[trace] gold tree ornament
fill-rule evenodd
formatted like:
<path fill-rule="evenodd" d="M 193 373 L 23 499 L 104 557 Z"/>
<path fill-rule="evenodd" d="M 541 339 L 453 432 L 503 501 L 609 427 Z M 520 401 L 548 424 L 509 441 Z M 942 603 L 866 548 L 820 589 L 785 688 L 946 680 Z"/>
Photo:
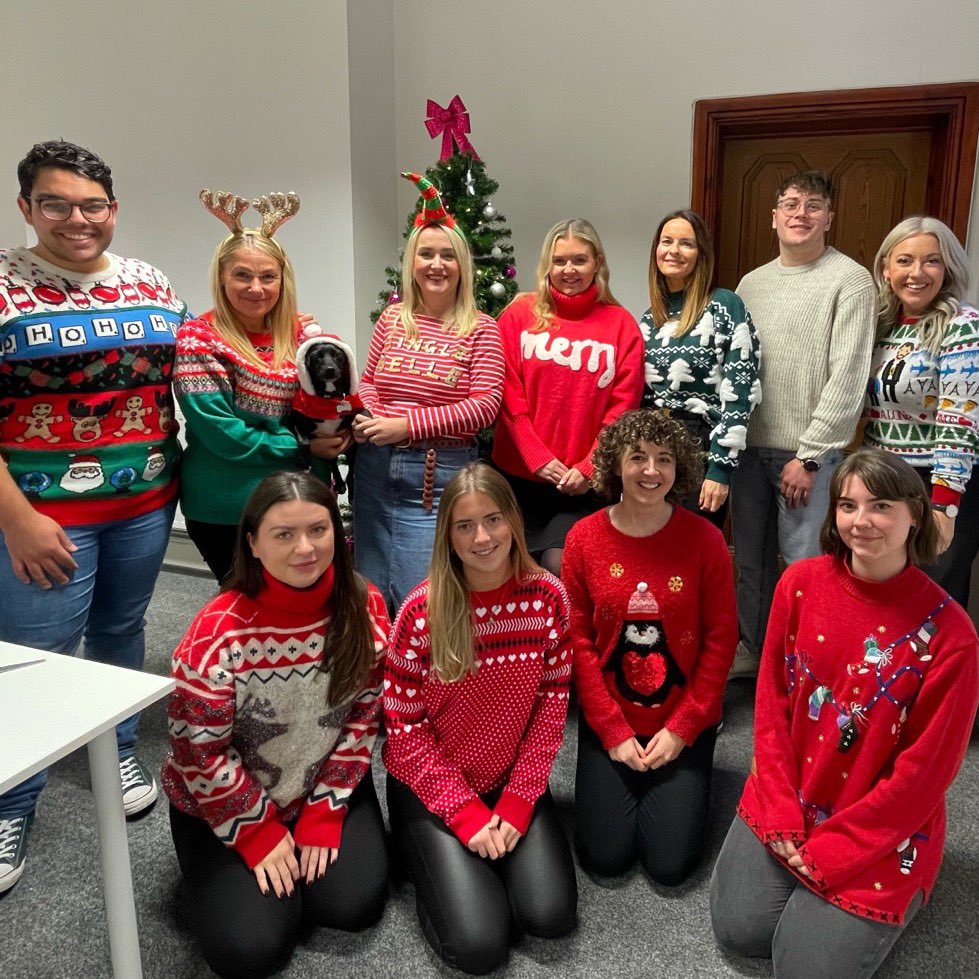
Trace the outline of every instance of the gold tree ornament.
<path fill-rule="evenodd" d="M 209 188 L 205 188 L 200 191 L 199 197 L 204 207 L 230 229 L 232 234 L 240 234 L 243 230 L 241 222 L 241 215 L 250 207 L 250 202 L 229 192 L 218 191 L 213 193 Z"/>
<path fill-rule="evenodd" d="M 263 219 L 261 233 L 270 239 L 282 225 L 298 213 L 300 206 L 300 198 L 295 192 L 286 193 L 274 192 L 252 201 L 252 206 L 261 214 Z"/>

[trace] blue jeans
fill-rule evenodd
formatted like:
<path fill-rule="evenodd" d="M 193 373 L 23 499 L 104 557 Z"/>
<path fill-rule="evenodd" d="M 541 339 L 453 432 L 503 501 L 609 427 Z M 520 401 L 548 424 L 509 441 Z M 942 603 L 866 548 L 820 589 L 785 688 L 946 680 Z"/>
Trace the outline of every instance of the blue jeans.
<path fill-rule="evenodd" d="M 358 448 L 355 465 L 353 513 L 355 563 L 360 573 L 379 589 L 392 613 L 396 612 L 409 592 L 427 577 L 431 558 L 438 501 L 446 484 L 459 469 L 476 459 L 476 446 L 436 449 L 436 468 L 432 510 L 425 510 L 421 504 L 426 450 L 422 448 L 400 448 L 392 446 L 377 446 L 367 443 Z"/>
<path fill-rule="evenodd" d="M 780 574 L 778 559 L 779 553 L 786 565 L 821 554 L 819 538 L 828 507 L 830 479 L 842 455 L 839 451 L 830 452 L 821 459 L 807 507 L 789 508 L 780 493 L 781 473 L 784 465 L 796 456 L 794 451 L 768 448 L 748 448 L 742 452 L 739 464 L 732 474 L 730 500 L 735 558 L 739 571 L 737 599 L 741 639 L 752 653 L 761 654 L 773 594 Z"/>
<path fill-rule="evenodd" d="M 165 553 L 176 506 L 176 501 L 136 518 L 63 528 L 78 549 L 72 555 L 79 566 L 68 583 L 44 591 L 35 584 L 25 585 L 14 576 L 5 542 L 0 534 L 0 639 L 52 652 L 75 655 L 84 637 L 86 659 L 137 670 L 143 667 L 145 647 L 144 614 L 152 595 Z M 0 797 L 0 818 L 10 818 L 32 812 L 48 777 L 46 768 Z M 138 713 L 117 724 L 116 731 L 120 759 L 134 754 Z"/>

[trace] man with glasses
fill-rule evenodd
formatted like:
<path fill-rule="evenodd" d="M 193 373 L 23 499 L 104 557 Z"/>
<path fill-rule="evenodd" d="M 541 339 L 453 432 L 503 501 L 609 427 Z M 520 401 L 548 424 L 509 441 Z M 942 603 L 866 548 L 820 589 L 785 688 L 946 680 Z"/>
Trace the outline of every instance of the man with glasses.
<path fill-rule="evenodd" d="M 0 639 L 73 656 L 83 638 L 88 659 L 135 669 L 143 667 L 145 614 L 163 558 L 175 509 L 177 447 L 170 386 L 175 331 L 187 314 L 164 275 L 146 263 L 109 254 L 118 208 L 109 167 L 93 153 L 61 140 L 36 144 L 18 166 L 18 206 L 38 239 L 34 247 L 0 249 L 0 582 Z M 0 893 L 15 885 L 23 870 L 27 835 L 47 773 L 43 771 L 0 797 Z M 157 799 L 157 783 L 135 756 L 137 714 L 116 726 L 123 796 L 127 816 L 146 810 Z"/>
<path fill-rule="evenodd" d="M 833 186 L 827 174 L 808 170 L 788 177 L 779 185 L 771 222 L 778 239 L 779 257 L 744 276 L 737 290 L 754 320 L 760 345 L 761 402 L 751 414 L 746 447 L 732 479 L 731 504 L 735 558 L 739 567 L 738 608 L 741 637 L 731 676 L 756 675 L 774 589 L 779 576 L 779 553 L 786 565 L 820 553 L 819 537 L 828 504 L 829 480 L 845 446 L 853 439 L 867 384 L 874 329 L 875 288 L 869 272 L 825 242 L 833 217 Z"/>

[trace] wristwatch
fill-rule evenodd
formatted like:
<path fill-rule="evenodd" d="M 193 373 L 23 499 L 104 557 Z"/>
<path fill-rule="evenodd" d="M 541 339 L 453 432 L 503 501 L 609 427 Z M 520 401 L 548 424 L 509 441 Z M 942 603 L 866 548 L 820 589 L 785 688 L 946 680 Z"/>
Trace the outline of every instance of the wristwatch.
<path fill-rule="evenodd" d="M 820 470 L 820 463 L 814 459 L 803 459 L 796 457 L 806 472 L 814 473 Z"/>
<path fill-rule="evenodd" d="M 940 504 L 932 503 L 932 510 L 944 513 L 948 518 L 955 519 L 959 513 L 959 507 L 955 504 Z"/>

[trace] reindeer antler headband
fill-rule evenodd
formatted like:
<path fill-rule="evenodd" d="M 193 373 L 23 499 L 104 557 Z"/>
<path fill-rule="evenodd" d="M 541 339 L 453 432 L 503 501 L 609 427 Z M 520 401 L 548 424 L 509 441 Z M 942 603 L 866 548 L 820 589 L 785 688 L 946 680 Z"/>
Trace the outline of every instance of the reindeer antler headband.
<path fill-rule="evenodd" d="M 251 201 L 224 191 L 212 192 L 209 188 L 201 189 L 199 197 L 204 207 L 228 227 L 233 236 L 239 236 L 248 230 L 271 239 L 279 228 L 300 210 L 300 197 L 294 192 L 284 193 L 274 192 Z M 262 215 L 262 228 L 243 228 L 241 218 L 250 205 Z"/>

